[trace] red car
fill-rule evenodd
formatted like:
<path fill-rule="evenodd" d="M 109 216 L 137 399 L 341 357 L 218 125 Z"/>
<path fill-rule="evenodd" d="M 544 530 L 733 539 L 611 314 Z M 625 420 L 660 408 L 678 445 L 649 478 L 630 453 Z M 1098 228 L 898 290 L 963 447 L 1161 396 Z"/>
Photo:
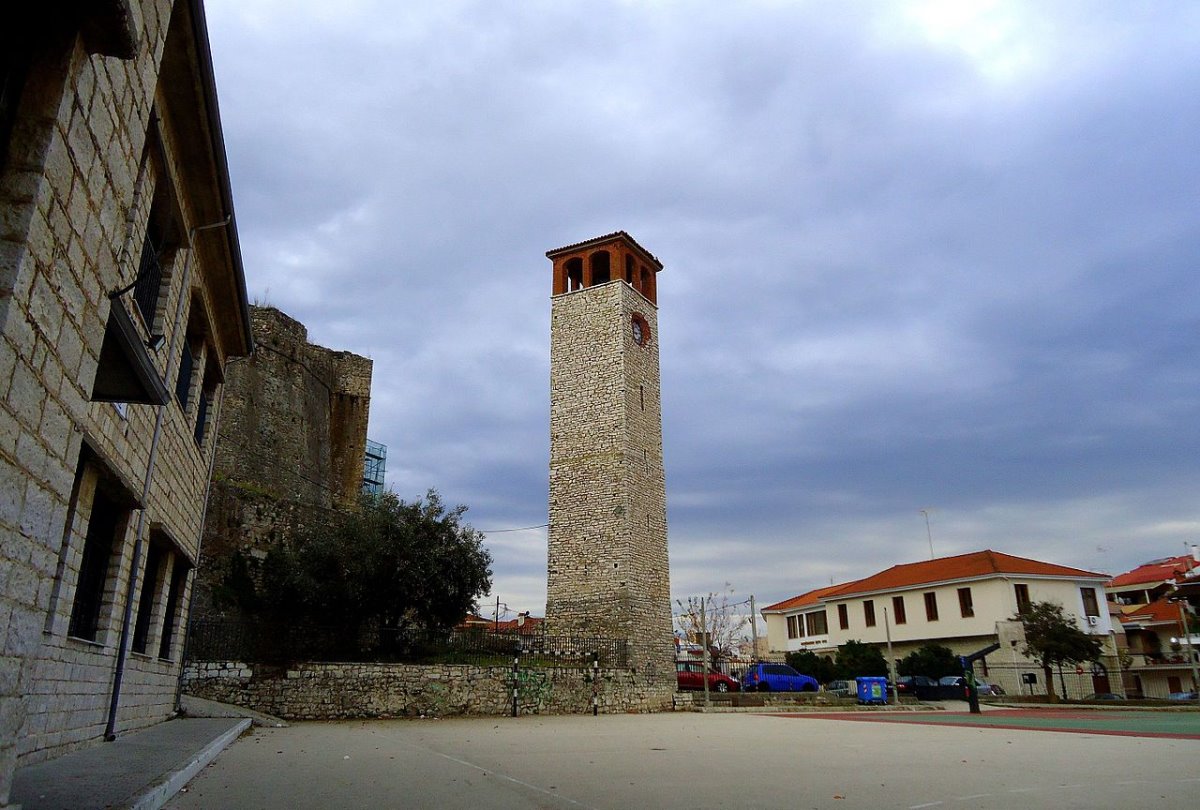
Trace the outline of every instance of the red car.
<path fill-rule="evenodd" d="M 701 662 L 684 661 L 677 662 L 677 687 L 679 691 L 690 690 L 704 690 L 704 678 Z M 710 671 L 707 676 L 709 690 L 722 693 L 739 690 L 740 686 L 737 680 L 716 671 Z"/>

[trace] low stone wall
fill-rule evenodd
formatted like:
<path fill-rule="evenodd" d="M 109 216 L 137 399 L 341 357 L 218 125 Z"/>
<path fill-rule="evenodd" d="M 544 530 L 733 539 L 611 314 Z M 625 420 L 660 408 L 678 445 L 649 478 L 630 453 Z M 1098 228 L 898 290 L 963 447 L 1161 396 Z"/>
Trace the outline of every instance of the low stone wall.
<path fill-rule="evenodd" d="M 417 665 L 382 663 L 306 663 L 282 667 L 236 662 L 192 662 L 184 670 L 184 691 L 190 695 L 245 707 L 291 720 L 300 720 L 512 714 L 512 668 L 459 665 Z M 574 714 L 591 712 L 593 693 L 591 670 L 556 668 L 526 668 L 518 671 L 518 707 L 521 714 Z M 638 713 L 671 710 L 676 685 L 671 681 L 654 680 L 626 670 L 600 670 L 595 684 L 600 713 Z"/>

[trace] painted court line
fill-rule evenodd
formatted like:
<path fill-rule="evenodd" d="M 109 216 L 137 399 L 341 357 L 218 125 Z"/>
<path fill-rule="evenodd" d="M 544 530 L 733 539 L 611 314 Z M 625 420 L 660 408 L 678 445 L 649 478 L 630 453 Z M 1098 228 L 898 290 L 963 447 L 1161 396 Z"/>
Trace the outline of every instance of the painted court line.
<path fill-rule="evenodd" d="M 761 716 L 794 719 L 811 719 L 902 724 L 911 724 L 968 728 L 1052 732 L 1167 739 L 1200 740 L 1200 731 L 1161 731 L 1145 728 L 1147 718 L 1127 716 L 1123 717 L 1076 713 L 1065 715 L 1014 711 L 1004 713 L 1004 720 L 996 713 L 985 715 L 972 715 L 961 713 L 924 713 L 918 712 L 901 714 L 835 713 L 791 713 L 765 714 Z M 1108 727 L 1096 727 L 1097 723 L 1104 723 Z"/>
<path fill-rule="evenodd" d="M 526 782 L 499 772 L 493 768 L 486 768 L 460 758 L 409 743 L 408 747 L 439 757 L 490 776 L 497 777 L 562 802 L 588 810 L 596 810 L 598 809 L 574 800 L 560 794 Z"/>

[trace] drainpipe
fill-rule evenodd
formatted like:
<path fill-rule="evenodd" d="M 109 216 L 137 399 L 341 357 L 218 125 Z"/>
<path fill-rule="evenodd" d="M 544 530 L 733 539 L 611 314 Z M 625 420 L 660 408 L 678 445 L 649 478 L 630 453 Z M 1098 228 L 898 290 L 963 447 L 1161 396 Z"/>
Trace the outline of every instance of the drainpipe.
<path fill-rule="evenodd" d="M 225 385 L 222 384 L 218 401 L 213 412 L 212 449 L 210 454 L 197 548 L 197 565 L 199 561 L 206 524 L 211 487 L 216 458 L 217 426 L 223 407 Z M 184 630 L 181 641 L 181 664 L 177 681 L 174 705 L 177 714 L 182 713 L 182 695 L 186 662 L 183 657 L 187 652 L 190 641 L 190 634 L 192 623 L 192 613 L 196 591 L 196 583 L 194 578 L 189 595 Z M 227 358 L 224 365 L 224 376 L 227 377 L 229 366 L 237 360 L 246 358 Z M 251 345 L 251 354 L 254 350 Z"/>
<path fill-rule="evenodd" d="M 128 585 L 126 591 L 125 603 L 107 722 L 103 737 L 110 742 L 116 739 L 115 726 L 124 671 L 129 649 L 134 599 L 136 595 L 138 566 L 145 538 L 147 506 L 157 457 L 157 452 L 166 412 L 170 402 L 168 398 L 168 403 L 159 406 L 153 431 L 142 492 L 142 507 L 139 514 Z M 183 267 L 180 297 L 176 312 L 170 352 L 167 359 L 166 376 L 168 380 L 173 376 L 175 359 L 179 356 L 179 343 L 183 316 L 189 296 L 189 286 L 195 235 L 201 231 L 225 227 L 232 219 L 227 215 L 222 221 L 192 228 L 188 238 L 188 251 Z"/>

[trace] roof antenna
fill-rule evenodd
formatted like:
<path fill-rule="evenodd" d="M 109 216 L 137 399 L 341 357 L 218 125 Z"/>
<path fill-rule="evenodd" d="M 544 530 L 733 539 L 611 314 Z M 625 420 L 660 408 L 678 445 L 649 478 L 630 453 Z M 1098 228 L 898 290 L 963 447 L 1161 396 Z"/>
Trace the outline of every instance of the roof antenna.
<path fill-rule="evenodd" d="M 928 508 L 923 508 L 918 511 L 924 516 L 927 530 L 927 535 L 929 546 L 931 560 L 935 559 L 935 558 L 930 525 L 929 514 L 932 510 L 932 507 Z"/>

